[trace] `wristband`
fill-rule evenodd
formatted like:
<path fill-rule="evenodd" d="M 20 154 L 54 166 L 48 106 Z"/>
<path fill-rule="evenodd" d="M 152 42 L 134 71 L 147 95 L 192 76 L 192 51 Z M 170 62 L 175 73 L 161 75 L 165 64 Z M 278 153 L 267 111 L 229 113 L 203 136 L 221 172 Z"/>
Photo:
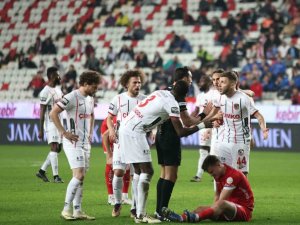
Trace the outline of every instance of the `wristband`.
<path fill-rule="evenodd" d="M 202 129 L 205 128 L 205 124 L 202 122 L 197 125 L 197 126 L 200 131 Z"/>
<path fill-rule="evenodd" d="M 202 113 L 199 114 L 199 116 L 201 119 L 202 121 L 206 116 L 206 114 L 202 112 Z"/>

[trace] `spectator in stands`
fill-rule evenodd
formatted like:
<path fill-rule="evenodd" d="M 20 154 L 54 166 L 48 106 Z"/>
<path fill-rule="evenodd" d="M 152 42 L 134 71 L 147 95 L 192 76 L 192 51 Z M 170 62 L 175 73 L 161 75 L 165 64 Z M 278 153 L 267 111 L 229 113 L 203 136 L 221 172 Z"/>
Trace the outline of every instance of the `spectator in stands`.
<path fill-rule="evenodd" d="M 143 29 L 141 24 L 138 25 L 138 26 L 133 29 L 133 33 L 132 38 L 134 40 L 144 40 L 145 34 L 146 36 L 146 31 Z"/>
<path fill-rule="evenodd" d="M 291 47 L 289 48 L 287 53 L 291 55 L 290 56 L 294 59 L 299 59 L 300 54 L 298 53 L 300 53 L 298 48 L 296 47 L 295 43 L 293 43 L 289 46 Z"/>
<path fill-rule="evenodd" d="M 199 5 L 199 11 L 202 12 L 208 12 L 210 9 L 210 5 L 209 1 L 205 0 L 200 0 Z"/>
<path fill-rule="evenodd" d="M 113 72 L 110 76 L 110 80 L 108 81 L 107 88 L 108 90 L 117 91 L 118 87 L 119 84 L 117 78 L 116 80 L 115 75 Z"/>
<path fill-rule="evenodd" d="M 291 20 L 287 23 L 289 24 L 284 25 L 283 29 L 282 29 L 281 33 L 283 36 L 284 37 L 290 37 L 294 35 L 296 30 L 296 27 L 293 21 L 294 20 Z"/>
<path fill-rule="evenodd" d="M 189 69 L 192 74 L 192 80 L 196 82 L 197 83 L 199 82 L 200 78 L 204 73 L 202 73 L 202 71 L 198 68 L 194 65 L 196 64 L 192 64 L 190 68 Z M 206 67 L 201 65 L 203 69 L 207 70 L 206 69 Z"/>
<path fill-rule="evenodd" d="M 191 45 L 184 35 L 181 35 L 180 38 L 180 47 L 179 52 L 184 53 L 192 53 L 192 49 Z"/>
<path fill-rule="evenodd" d="M 84 53 L 84 49 L 82 43 L 82 42 L 83 41 L 79 40 L 78 39 L 77 44 L 75 51 L 76 51 L 75 54 L 75 59 L 81 59 L 81 57 Z"/>
<path fill-rule="evenodd" d="M 246 48 L 243 41 L 242 40 L 238 42 L 234 48 L 234 51 L 236 55 L 239 62 L 242 62 L 243 58 L 244 60 L 246 56 Z"/>
<path fill-rule="evenodd" d="M 274 90 L 274 86 L 272 82 L 271 81 L 272 75 L 270 72 L 268 73 L 263 77 L 262 82 L 263 91 L 266 92 L 270 92 Z"/>
<path fill-rule="evenodd" d="M 283 40 L 278 48 L 278 52 L 282 58 L 285 58 L 288 52 L 289 47 L 285 41 L 284 42 Z"/>
<path fill-rule="evenodd" d="M 105 26 L 107 27 L 111 27 L 115 26 L 116 20 L 112 13 L 109 13 L 105 21 Z"/>
<path fill-rule="evenodd" d="M 250 91 L 251 89 L 254 93 L 254 95 L 253 99 L 256 101 L 261 101 L 262 99 L 263 91 L 263 87 L 261 83 L 259 81 L 257 77 L 254 77 L 252 81 L 252 84 L 250 86 Z"/>
<path fill-rule="evenodd" d="M 298 65 L 297 65 L 293 67 L 292 72 L 292 79 L 293 85 L 299 89 L 300 89 L 300 66 Z"/>
<path fill-rule="evenodd" d="M 106 56 L 106 61 L 108 61 L 115 62 L 116 60 L 117 55 L 114 51 L 112 46 L 110 46 Z"/>
<path fill-rule="evenodd" d="M 276 10 L 276 8 L 272 5 L 272 1 L 270 0 L 266 0 L 264 5 L 260 8 L 259 13 L 260 15 L 265 16 L 271 16 L 271 17 L 275 14 Z"/>
<path fill-rule="evenodd" d="M 26 68 L 37 68 L 37 65 L 31 60 L 26 56 L 24 54 L 20 54 L 18 58 L 18 67 L 19 69 Z"/>
<path fill-rule="evenodd" d="M 236 20 L 231 13 L 230 15 L 229 13 L 226 25 L 226 29 L 227 28 L 233 33 L 235 31 L 236 27 Z"/>
<path fill-rule="evenodd" d="M 162 67 L 160 68 L 156 68 L 153 73 L 152 76 L 152 83 L 155 83 L 156 87 L 155 85 L 155 90 L 163 90 L 167 88 L 168 81 L 168 77 L 164 72 L 164 71 Z"/>
<path fill-rule="evenodd" d="M 43 54 L 56 54 L 57 52 L 56 48 L 51 37 L 46 38 L 42 43 L 42 47 L 41 52 Z"/>
<path fill-rule="evenodd" d="M 225 45 L 231 44 L 233 39 L 232 34 L 230 30 L 231 29 L 225 28 L 219 37 L 218 41 L 222 44 Z"/>
<path fill-rule="evenodd" d="M 70 79 L 68 83 L 63 83 L 62 86 L 62 92 L 65 94 L 67 94 L 78 88 L 77 86 L 77 82 L 73 79 Z"/>
<path fill-rule="evenodd" d="M 181 67 L 182 67 L 182 63 L 179 60 L 177 56 L 176 57 L 175 55 L 173 59 L 169 59 L 164 65 L 163 67 L 164 71 L 168 76 L 169 77 L 168 81 L 170 81 L 172 77 L 175 72 L 176 68 Z"/>
<path fill-rule="evenodd" d="M 192 15 L 188 14 L 189 13 L 185 11 L 184 13 L 183 20 L 183 24 L 186 25 L 194 25 L 196 22 L 193 17 Z"/>
<path fill-rule="evenodd" d="M 154 59 L 153 60 L 150 64 L 151 67 L 154 68 L 162 67 L 163 65 L 163 60 L 159 52 L 157 50 L 154 55 Z"/>
<path fill-rule="evenodd" d="M 299 89 L 297 87 L 293 87 L 291 97 L 291 101 L 292 105 L 300 105 L 300 96 Z"/>
<path fill-rule="evenodd" d="M 221 31 L 223 26 L 222 25 L 220 21 L 217 17 L 213 17 L 210 22 L 211 26 L 212 26 L 211 31 L 212 32 Z"/>
<path fill-rule="evenodd" d="M 122 61 L 129 61 L 133 60 L 134 56 L 133 49 L 130 49 L 127 45 L 123 45 L 119 53 L 118 54 L 118 58 Z"/>
<path fill-rule="evenodd" d="M 170 53 L 181 52 L 181 41 L 179 36 L 173 31 L 172 30 L 173 35 L 171 40 L 170 45 L 167 51 L 167 53 Z"/>
<path fill-rule="evenodd" d="M 106 72 L 107 65 L 107 61 L 104 61 L 106 60 L 102 57 L 100 57 L 99 60 L 99 73 L 103 75 L 108 75 Z"/>
<path fill-rule="evenodd" d="M 168 8 L 168 10 L 166 19 L 169 20 L 173 20 L 175 17 L 175 13 L 171 6 Z"/>
<path fill-rule="evenodd" d="M 130 24 L 130 22 L 128 16 L 123 14 L 124 13 L 120 12 L 117 18 L 116 22 L 116 26 L 129 26 Z"/>
<path fill-rule="evenodd" d="M 198 17 L 196 21 L 196 24 L 203 25 L 210 25 L 210 23 L 207 18 L 206 13 L 207 12 L 200 12 Z"/>
<path fill-rule="evenodd" d="M 42 50 L 42 42 L 40 37 L 38 36 L 37 35 L 36 40 L 33 46 L 32 47 L 29 51 L 33 50 L 31 51 L 35 54 L 40 54 Z"/>
<path fill-rule="evenodd" d="M 70 30 L 70 33 L 73 34 L 80 34 L 84 32 L 84 24 L 80 18 L 78 18 L 76 22 Z"/>
<path fill-rule="evenodd" d="M 184 11 L 182 7 L 181 3 L 177 3 L 176 6 L 176 8 L 174 12 L 175 16 L 174 19 L 183 19 L 183 15 Z"/>
<path fill-rule="evenodd" d="M 92 54 L 96 55 L 95 54 L 95 50 L 91 43 L 90 44 L 90 40 L 87 40 L 86 43 L 87 43 L 85 47 L 85 50 L 84 51 L 87 58 L 87 59 L 91 57 Z"/>
<path fill-rule="evenodd" d="M 68 83 L 71 79 L 75 81 L 77 80 L 77 72 L 73 64 L 70 64 L 68 71 L 67 71 L 62 80 L 64 84 L 65 83 Z"/>
<path fill-rule="evenodd" d="M 147 95 L 151 93 L 149 85 L 150 85 L 150 76 L 149 78 L 150 74 L 147 72 L 146 71 L 144 79 L 144 83 L 141 89 L 142 90 L 144 90 L 144 94 Z"/>
<path fill-rule="evenodd" d="M 223 1 L 225 0 L 216 0 L 214 4 L 214 6 L 216 10 L 227 11 L 227 4 Z"/>
<path fill-rule="evenodd" d="M 96 57 L 94 52 L 93 51 L 90 55 L 89 59 L 88 57 L 84 66 L 84 67 L 90 70 L 96 71 L 99 72 L 99 61 Z"/>
<path fill-rule="evenodd" d="M 258 17 L 256 10 L 254 8 L 250 8 L 252 9 L 249 9 L 247 19 L 247 23 L 250 25 L 255 25 Z"/>
<path fill-rule="evenodd" d="M 27 90 L 28 90 L 32 89 L 33 91 L 33 96 L 34 98 L 38 98 L 40 92 L 43 88 L 46 82 L 45 81 L 43 78 L 41 70 L 40 72 L 39 70 L 35 76 L 33 76 L 33 77 L 29 84 L 28 85 L 26 89 Z"/>
<path fill-rule="evenodd" d="M 136 58 L 136 66 L 137 68 L 141 68 L 148 67 L 149 65 L 147 56 L 144 51 L 140 51 L 142 52 L 137 53 Z"/>
<path fill-rule="evenodd" d="M 43 75 L 46 75 L 46 68 L 47 68 L 44 62 L 44 60 L 40 60 L 39 66 L 38 67 L 38 71 L 41 71 Z"/>
<path fill-rule="evenodd" d="M 60 63 L 56 57 L 54 59 L 53 57 L 53 62 L 52 66 L 56 67 L 61 75 L 63 75 L 65 73 L 65 69 L 62 63 Z"/>

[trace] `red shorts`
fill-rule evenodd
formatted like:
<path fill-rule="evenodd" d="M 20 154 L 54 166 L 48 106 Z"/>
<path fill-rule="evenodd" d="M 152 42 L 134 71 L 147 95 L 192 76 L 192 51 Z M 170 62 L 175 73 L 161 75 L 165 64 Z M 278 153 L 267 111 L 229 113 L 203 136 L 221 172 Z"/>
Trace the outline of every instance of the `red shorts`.
<path fill-rule="evenodd" d="M 252 211 L 251 211 L 247 208 L 238 204 L 234 203 L 236 207 L 236 215 L 232 219 L 225 216 L 224 214 L 219 217 L 218 220 L 227 221 L 250 221 L 252 217 Z"/>

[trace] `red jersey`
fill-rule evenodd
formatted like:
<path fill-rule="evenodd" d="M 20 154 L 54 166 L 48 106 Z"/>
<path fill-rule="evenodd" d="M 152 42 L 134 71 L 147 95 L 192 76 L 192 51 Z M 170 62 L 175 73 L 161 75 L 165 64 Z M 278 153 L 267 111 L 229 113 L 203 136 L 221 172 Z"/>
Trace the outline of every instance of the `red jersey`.
<path fill-rule="evenodd" d="M 218 193 L 221 193 L 222 190 L 230 190 L 234 189 L 231 195 L 227 200 L 229 201 L 237 204 L 243 206 L 251 211 L 253 211 L 254 205 L 254 197 L 249 182 L 243 173 L 225 164 L 223 165 L 227 168 L 226 169 L 225 175 L 216 180 L 217 188 Z"/>
<path fill-rule="evenodd" d="M 108 130 L 107 122 L 107 118 L 105 118 L 102 123 L 101 125 L 100 132 L 102 136 L 105 132 L 106 131 Z M 104 153 L 106 153 L 106 149 L 102 141 L 102 145 L 103 147 Z M 116 117 L 114 117 L 113 122 L 115 125 L 116 121 Z M 112 150 L 113 148 L 113 143 L 110 143 L 110 146 Z"/>

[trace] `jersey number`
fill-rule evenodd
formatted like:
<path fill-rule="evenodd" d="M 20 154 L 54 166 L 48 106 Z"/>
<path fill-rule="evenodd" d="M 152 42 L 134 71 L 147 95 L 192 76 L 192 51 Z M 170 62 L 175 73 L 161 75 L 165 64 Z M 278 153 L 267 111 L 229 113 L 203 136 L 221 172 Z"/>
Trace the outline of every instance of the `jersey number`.
<path fill-rule="evenodd" d="M 143 107 L 147 105 L 148 103 L 156 98 L 156 95 L 153 95 L 151 96 L 146 99 L 144 99 L 146 100 L 142 102 L 137 106 L 139 107 Z"/>
<path fill-rule="evenodd" d="M 238 157 L 237 163 L 238 169 L 242 169 L 243 168 L 247 165 L 247 161 L 245 156 L 243 157 Z"/>

